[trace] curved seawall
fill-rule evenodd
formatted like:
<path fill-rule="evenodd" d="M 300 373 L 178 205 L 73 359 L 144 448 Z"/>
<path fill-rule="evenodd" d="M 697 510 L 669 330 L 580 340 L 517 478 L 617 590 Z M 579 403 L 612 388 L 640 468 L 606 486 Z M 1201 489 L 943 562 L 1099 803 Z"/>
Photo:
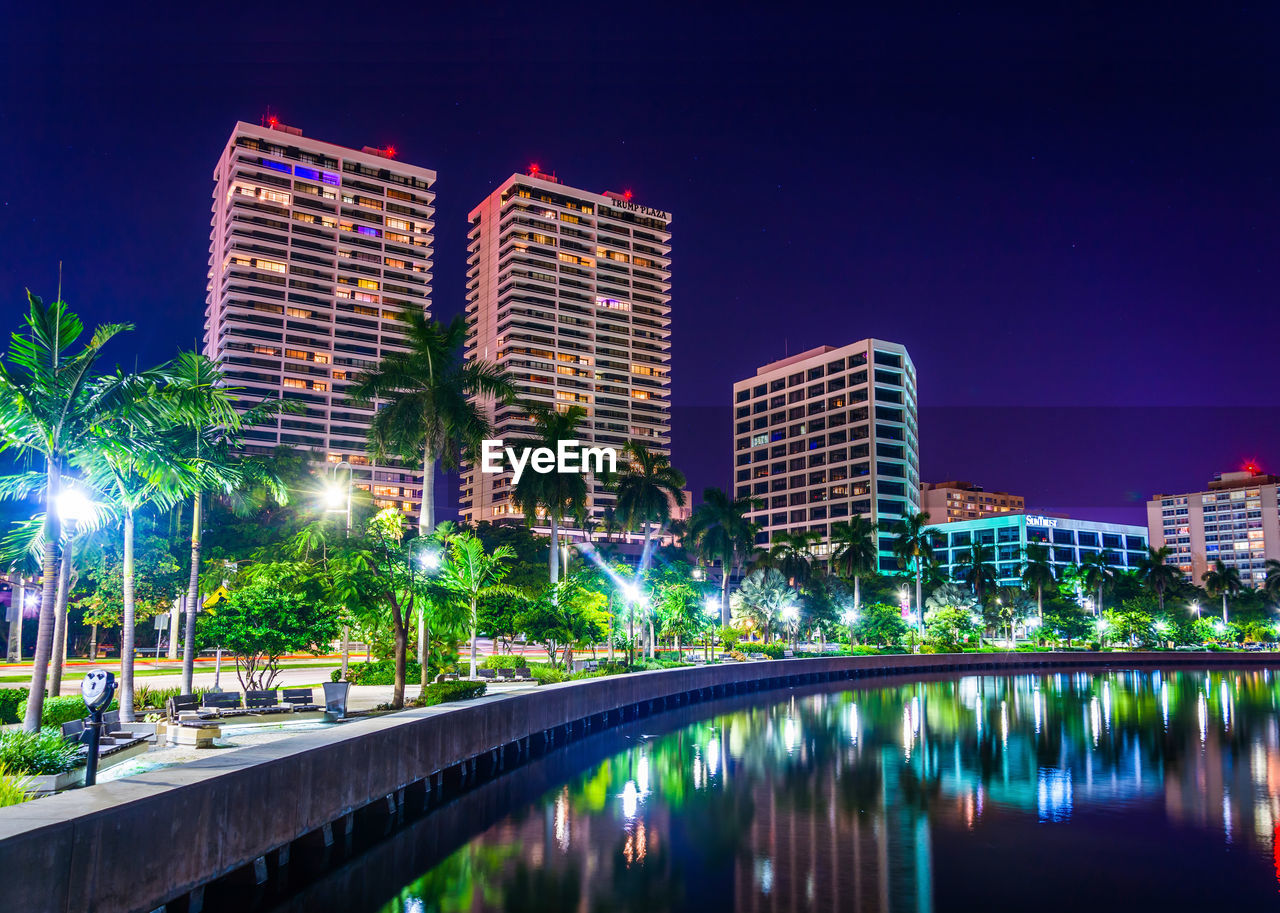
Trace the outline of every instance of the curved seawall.
<path fill-rule="evenodd" d="M 446 786 L 468 783 L 587 733 L 672 706 L 775 687 L 886 675 L 1068 668 L 1087 670 L 1138 668 L 1279 667 L 1280 655 L 1227 653 L 1169 654 L 1012 653 L 839 657 L 739 663 L 612 676 L 482 698 L 465 704 L 417 709 L 295 737 L 0 810 L 0 853 L 7 875 L 0 885 L 0 909 L 32 911 L 151 911 L 173 902 L 173 909 L 199 910 L 203 884 L 242 870 L 250 881 L 314 848 L 331 845 L 334 833 L 350 833 L 356 817 L 394 820 L 407 807 L 419 809 Z"/>

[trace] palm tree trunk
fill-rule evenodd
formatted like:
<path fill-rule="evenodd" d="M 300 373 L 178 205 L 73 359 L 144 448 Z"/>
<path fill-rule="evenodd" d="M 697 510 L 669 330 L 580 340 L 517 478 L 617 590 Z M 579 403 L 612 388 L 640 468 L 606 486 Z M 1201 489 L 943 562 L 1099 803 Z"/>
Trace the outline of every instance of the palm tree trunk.
<path fill-rule="evenodd" d="M 1039 626 L 1043 628 L 1044 619 L 1043 614 L 1043 585 L 1039 584 L 1037 587 L 1037 605 Z"/>
<path fill-rule="evenodd" d="M 854 607 L 855 615 L 860 609 L 860 574 L 854 574 L 853 578 L 854 582 Z"/>
<path fill-rule="evenodd" d="M 559 554 L 558 531 L 558 519 L 554 510 L 549 510 L 551 538 L 551 544 L 549 561 L 550 581 L 553 584 L 557 583 L 559 578 Z"/>
<path fill-rule="evenodd" d="M 419 535 L 424 536 L 429 535 L 435 528 L 434 481 L 435 456 L 428 448 L 424 448 L 423 459 L 423 489 L 420 510 Z"/>
<path fill-rule="evenodd" d="M 60 464 L 51 457 L 46 462 L 45 516 L 43 525 L 44 547 L 42 566 L 42 589 L 37 638 L 33 662 L 32 676 L 23 727 L 25 731 L 34 732 L 40 730 L 47 677 L 47 669 L 52 651 L 61 526 L 57 511 L 57 497 L 60 486 Z"/>
<path fill-rule="evenodd" d="M 53 647 L 49 686 L 49 694 L 54 697 L 61 694 L 62 679 L 66 653 L 67 620 L 67 608 L 71 561 L 70 542 L 64 548 L 58 576 L 58 586 L 55 607 L 55 622 L 53 640 Z"/>
<path fill-rule="evenodd" d="M 124 518 L 123 570 L 122 574 L 123 606 L 121 644 L 121 670 L 119 694 L 120 722 L 125 723 L 134 721 L 133 699 L 134 687 L 134 653 L 136 608 L 134 584 L 134 516 L 131 508 L 126 507 Z"/>
<path fill-rule="evenodd" d="M 722 573 L 720 617 L 721 627 L 728 627 L 730 623 L 730 617 L 729 594 L 731 571 L 735 563 L 733 554 L 724 557 L 722 561 Z"/>
<path fill-rule="evenodd" d="M 469 679 L 476 680 L 477 662 L 478 618 L 477 601 L 474 597 L 471 601 L 470 621 L 471 625 L 470 650 L 470 670 Z"/>
<path fill-rule="evenodd" d="M 429 682 L 430 631 L 430 625 L 425 623 L 426 612 L 424 607 L 421 611 L 421 615 L 424 620 L 423 632 L 421 641 L 422 645 L 421 680 L 424 688 Z"/>
<path fill-rule="evenodd" d="M 1222 613 L 1224 624 L 1228 624 L 1228 614 L 1227 595 L 1224 591 L 1222 598 L 1222 607 L 1223 611 Z"/>
<path fill-rule="evenodd" d="M 920 562 L 921 558 L 917 557 L 916 562 L 915 574 L 916 580 L 916 612 L 918 615 L 918 624 L 922 630 L 923 626 L 922 578 Z"/>
<path fill-rule="evenodd" d="M 20 575 L 17 579 L 17 584 L 11 591 L 11 613 L 14 617 L 9 625 L 8 634 L 8 641 L 7 662 L 21 662 L 22 627 L 26 598 L 26 578 Z"/>
<path fill-rule="evenodd" d="M 185 627 L 183 641 L 183 657 L 181 689 L 183 694 L 192 694 L 194 665 L 194 644 L 197 615 L 200 609 L 199 598 L 199 577 L 202 541 L 202 494 L 197 492 L 193 499 L 193 513 L 191 541 L 190 571 L 185 605 L 186 609 Z"/>
<path fill-rule="evenodd" d="M 98 624 L 94 622 L 91 626 L 88 653 L 88 658 L 92 661 L 97 660 L 98 648 Z"/>
<path fill-rule="evenodd" d="M 392 707 L 397 709 L 403 707 L 404 703 L 406 676 L 407 639 L 407 626 L 404 619 L 399 617 L 397 611 L 397 616 L 394 620 L 394 681 L 392 701 Z"/>

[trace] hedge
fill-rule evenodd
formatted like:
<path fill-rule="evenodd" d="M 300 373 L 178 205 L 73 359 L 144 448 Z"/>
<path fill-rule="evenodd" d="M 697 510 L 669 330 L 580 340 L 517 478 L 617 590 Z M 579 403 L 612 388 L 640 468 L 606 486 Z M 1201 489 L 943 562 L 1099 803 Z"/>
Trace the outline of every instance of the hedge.
<path fill-rule="evenodd" d="M 33 733 L 16 730 L 0 732 L 0 764 L 11 774 L 47 775 L 61 773 L 75 768 L 80 762 L 80 748 L 78 744 L 64 741 L 59 728 L 49 727 Z"/>
<path fill-rule="evenodd" d="M 9 724 L 21 722 L 25 711 L 25 706 L 30 691 L 25 688 L 0 688 L 0 724 Z"/>
<path fill-rule="evenodd" d="M 348 665 L 347 681 L 355 685 L 395 685 L 395 665 L 393 659 L 383 659 L 378 661 L 363 663 L 352 663 Z M 406 660 L 406 682 L 413 683 L 421 680 L 421 668 L 416 660 Z M 341 681 L 341 668 L 331 672 L 331 681 Z"/>
<path fill-rule="evenodd" d="M 443 703 L 470 699 L 483 696 L 486 690 L 486 683 L 482 681 L 458 680 L 430 684 L 423 688 L 418 698 L 412 702 L 414 706 L 430 706 Z"/>

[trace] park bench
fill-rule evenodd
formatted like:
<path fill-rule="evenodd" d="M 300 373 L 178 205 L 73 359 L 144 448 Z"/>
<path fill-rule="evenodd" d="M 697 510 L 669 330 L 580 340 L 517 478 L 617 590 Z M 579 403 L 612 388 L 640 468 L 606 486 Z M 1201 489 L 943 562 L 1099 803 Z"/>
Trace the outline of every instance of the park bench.
<path fill-rule="evenodd" d="M 476 675 L 478 679 L 489 680 L 489 681 L 496 680 L 496 671 L 492 669 L 476 669 Z"/>
<path fill-rule="evenodd" d="M 524 667 L 519 667 L 514 670 L 514 679 L 517 681 L 532 681 L 532 676 L 531 669 L 526 666 Z"/>
<path fill-rule="evenodd" d="M 324 708 L 314 702 L 313 688 L 283 688 L 283 702 L 290 705 L 295 713 L 300 712 L 324 710 Z"/>
<path fill-rule="evenodd" d="M 121 729 L 118 711 L 110 711 L 103 714 L 103 726 L 98 745 L 99 769 L 108 767 L 148 750 L 148 738 L 144 735 Z M 88 735 L 84 720 L 74 720 L 61 725 L 63 740 L 82 745 L 87 756 Z"/>
<path fill-rule="evenodd" d="M 515 678 L 515 670 L 511 668 L 501 668 L 497 670 L 497 679 L 501 681 L 513 681 Z"/>

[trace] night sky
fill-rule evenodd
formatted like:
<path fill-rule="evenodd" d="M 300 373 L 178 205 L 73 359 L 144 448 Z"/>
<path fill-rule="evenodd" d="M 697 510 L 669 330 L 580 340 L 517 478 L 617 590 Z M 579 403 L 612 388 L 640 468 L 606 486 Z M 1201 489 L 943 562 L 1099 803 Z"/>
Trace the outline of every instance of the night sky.
<path fill-rule="evenodd" d="M 291 4 L 215 5 L 207 16 L 178 3 L 136 16 L 127 5 L 10 4 L 0 40 L 0 287 L 8 328 L 16 324 L 26 286 L 52 297 L 61 259 L 65 297 L 88 321 L 133 320 L 139 328 L 110 353 L 125 366 L 158 361 L 201 338 L 212 170 L 236 119 L 258 122 L 268 109 L 310 136 L 354 147 L 394 144 L 403 160 L 439 171 L 434 315 L 449 318 L 463 307 L 466 213 L 500 181 L 534 162 L 575 187 L 622 191 L 674 214 L 673 340 L 674 458 L 695 491 L 730 482 L 730 384 L 789 352 L 875 336 L 907 344 L 919 372 L 923 478 L 962 478 L 1027 495 L 1030 508 L 1144 523 L 1141 502 L 1154 491 L 1188 491 L 1252 458 L 1268 470 L 1280 466 L 1277 276 L 1280 209 L 1277 189 L 1280 14 L 1274 4 L 1155 4 L 1125 13 L 1108 4 L 1034 3 L 1000 11 L 881 3 L 891 11 L 715 8 L 634 4 L 555 5 Z"/>

